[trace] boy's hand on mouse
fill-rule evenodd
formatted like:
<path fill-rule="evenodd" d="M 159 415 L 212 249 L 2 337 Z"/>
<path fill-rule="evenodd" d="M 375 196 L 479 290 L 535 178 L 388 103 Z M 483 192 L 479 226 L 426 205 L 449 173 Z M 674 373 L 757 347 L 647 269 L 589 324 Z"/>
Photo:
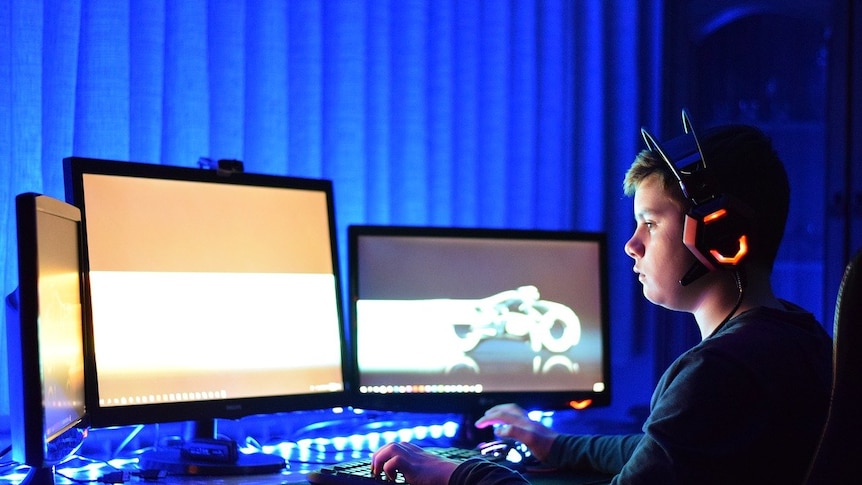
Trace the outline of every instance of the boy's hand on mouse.
<path fill-rule="evenodd" d="M 553 442 L 559 434 L 551 429 L 530 419 L 525 411 L 515 404 L 502 404 L 491 408 L 475 423 L 476 427 L 481 429 L 490 426 L 495 426 L 495 434 L 502 438 L 511 438 L 519 441 L 526 445 L 537 459 L 544 461 L 549 455 Z"/>

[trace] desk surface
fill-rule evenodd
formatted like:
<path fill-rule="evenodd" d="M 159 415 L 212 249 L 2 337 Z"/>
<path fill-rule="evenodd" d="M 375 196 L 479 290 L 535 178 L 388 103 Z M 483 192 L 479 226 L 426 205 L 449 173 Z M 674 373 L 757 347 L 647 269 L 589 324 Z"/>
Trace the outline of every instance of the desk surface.
<path fill-rule="evenodd" d="M 139 482 L 143 483 L 155 483 L 167 485 L 211 485 L 215 484 L 222 485 L 281 485 L 296 484 L 309 485 L 304 473 L 286 471 L 280 474 L 234 477 L 170 477 L 166 481 L 152 482 Z M 532 485 L 596 485 L 609 483 L 611 478 L 606 475 L 594 473 L 544 473 L 540 474 L 525 474 Z"/>
<path fill-rule="evenodd" d="M 283 485 L 297 484 L 310 485 L 305 477 L 308 472 L 317 467 L 307 465 L 293 466 L 289 465 L 281 472 L 250 475 L 222 476 L 192 475 L 169 475 L 153 480 L 149 480 L 136 476 L 129 476 L 124 483 L 136 485 Z M 582 472 L 574 473 L 542 472 L 540 473 L 524 473 L 528 480 L 535 485 L 555 485 L 559 484 L 578 485 L 595 485 L 609 483 L 610 477 L 603 474 Z M 19 484 L 25 477 L 28 470 L 24 467 L 19 467 L 16 473 L 8 473 L 0 478 L 0 484 Z M 71 485 L 81 483 L 80 480 L 92 480 L 92 478 L 76 476 L 74 481 L 60 475 L 54 475 L 54 481 L 55 485 Z M 43 480 L 37 480 L 31 483 L 42 485 Z"/>
<path fill-rule="evenodd" d="M 366 457 L 386 441 L 402 438 L 401 429 L 422 429 L 424 434 L 414 436 L 422 446 L 448 446 L 453 438 L 449 433 L 450 416 L 445 415 L 417 415 L 398 413 L 351 415 L 314 412 L 307 415 L 277 415 L 246 418 L 240 421 L 221 423 L 224 435 L 251 436 L 256 449 L 283 457 L 287 464 L 284 469 L 263 474 L 238 476 L 206 475 L 185 476 L 171 475 L 155 480 L 146 480 L 132 475 L 126 483 L 145 483 L 149 485 L 244 484 L 256 485 L 307 484 L 306 474 L 326 464 L 347 462 Z M 94 482 L 113 470 L 139 470 L 139 459 L 146 450 L 161 449 L 172 444 L 183 428 L 183 423 L 167 424 L 96 429 L 91 430 L 76 458 L 58 468 L 58 472 L 79 480 Z M 530 473 L 526 477 L 534 484 L 591 484 L 608 483 L 609 477 L 599 474 Z M 6 463 L 0 462 L 0 485 L 20 483 L 29 468 L 12 465 L 6 455 Z M 54 480 L 58 485 L 80 483 L 57 476 Z M 563 420 L 555 423 L 565 430 L 569 426 Z M 579 431 L 584 431 L 583 423 L 574 423 Z M 0 436 L 0 446 L 9 438 Z M 568 417 L 577 418 L 578 414 L 572 413 Z M 329 423 L 321 428 L 317 423 Z"/>

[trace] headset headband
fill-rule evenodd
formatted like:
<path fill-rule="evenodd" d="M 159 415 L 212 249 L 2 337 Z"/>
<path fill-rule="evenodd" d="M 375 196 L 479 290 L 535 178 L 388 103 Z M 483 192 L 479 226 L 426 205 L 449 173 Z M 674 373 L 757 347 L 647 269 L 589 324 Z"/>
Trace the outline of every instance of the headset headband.
<path fill-rule="evenodd" d="M 697 206 L 715 197 L 714 183 L 708 175 L 706 160 L 702 152 L 701 146 L 697 138 L 687 111 L 682 109 L 682 119 L 684 134 L 665 142 L 663 147 L 644 127 L 640 130 L 648 149 L 660 155 L 676 178 L 684 195 L 693 205 Z"/>

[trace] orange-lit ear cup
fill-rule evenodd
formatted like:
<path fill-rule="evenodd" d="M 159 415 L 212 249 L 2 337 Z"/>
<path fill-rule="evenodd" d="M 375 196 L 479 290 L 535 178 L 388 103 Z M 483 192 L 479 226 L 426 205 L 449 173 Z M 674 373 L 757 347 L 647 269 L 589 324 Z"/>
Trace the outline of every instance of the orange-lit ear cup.
<path fill-rule="evenodd" d="M 749 251 L 751 220 L 749 211 L 735 200 L 725 195 L 710 200 L 693 208 L 686 214 L 683 235 L 684 243 L 700 262 L 710 270 L 736 267 L 744 260 Z"/>

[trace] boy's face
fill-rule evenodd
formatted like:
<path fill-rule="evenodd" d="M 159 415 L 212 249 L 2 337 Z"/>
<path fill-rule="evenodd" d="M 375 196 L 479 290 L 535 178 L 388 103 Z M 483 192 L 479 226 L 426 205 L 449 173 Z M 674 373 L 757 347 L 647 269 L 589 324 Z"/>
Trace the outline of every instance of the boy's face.
<path fill-rule="evenodd" d="M 657 175 L 652 175 L 641 181 L 634 194 L 634 212 L 636 227 L 633 235 L 625 245 L 625 252 L 634 259 L 634 271 L 643 287 L 643 294 L 650 302 L 673 310 L 691 311 L 696 302 L 691 300 L 695 295 L 694 287 L 699 286 L 697 282 L 687 287 L 680 286 L 679 281 L 696 259 L 685 246 L 682 240 L 684 214 L 682 204 L 671 197 L 662 184 L 661 178 Z"/>

